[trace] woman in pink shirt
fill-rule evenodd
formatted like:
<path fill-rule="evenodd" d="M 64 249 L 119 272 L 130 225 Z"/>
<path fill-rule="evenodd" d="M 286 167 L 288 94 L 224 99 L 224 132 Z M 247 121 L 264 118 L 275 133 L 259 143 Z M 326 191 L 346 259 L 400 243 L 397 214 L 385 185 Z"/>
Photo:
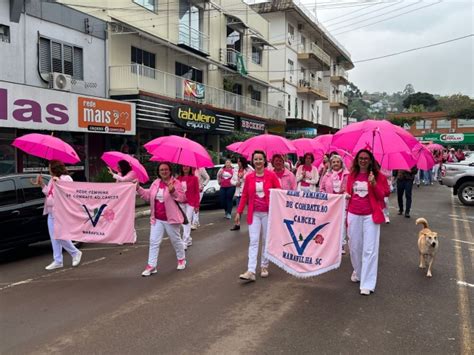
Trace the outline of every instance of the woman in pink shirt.
<path fill-rule="evenodd" d="M 316 187 L 319 180 L 319 176 L 318 169 L 313 165 L 314 157 L 312 153 L 306 153 L 303 158 L 304 164 L 300 165 L 297 169 L 296 176 L 296 180 L 298 184 L 297 189 L 307 191 L 316 192 Z"/>
<path fill-rule="evenodd" d="M 53 201 L 54 187 L 56 181 L 63 181 L 72 182 L 73 180 L 70 176 L 63 162 L 56 160 L 51 160 L 49 163 L 49 172 L 52 177 L 46 186 L 41 175 L 38 175 L 36 181 L 32 182 L 35 185 L 40 185 L 46 198 L 44 206 L 43 215 L 48 215 L 47 223 L 53 251 L 53 262 L 44 268 L 47 270 L 52 270 L 63 267 L 63 259 L 62 251 L 63 247 L 72 257 L 72 266 L 78 266 L 82 257 L 82 252 L 76 248 L 70 240 L 66 240 L 56 239 L 54 236 L 54 224 Z"/>
<path fill-rule="evenodd" d="M 217 179 L 220 186 L 220 199 L 221 205 L 224 209 L 225 213 L 225 218 L 231 219 L 233 203 L 233 199 L 235 192 L 235 187 L 231 182 L 237 180 L 235 176 L 236 172 L 232 165 L 231 160 L 227 159 L 224 166 L 218 171 L 217 175 Z"/>
<path fill-rule="evenodd" d="M 244 210 L 246 205 L 248 205 L 248 212 L 247 219 L 249 231 L 249 239 L 250 237 L 248 256 L 248 268 L 246 272 L 240 275 L 240 279 L 248 281 L 256 281 L 255 275 L 257 264 L 257 259 L 260 239 L 260 235 L 262 234 L 261 275 L 262 278 L 268 277 L 268 260 L 265 256 L 265 243 L 267 231 L 270 190 L 272 188 L 281 188 L 280 182 L 276 174 L 266 168 L 267 164 L 265 152 L 257 150 L 252 155 L 252 160 L 255 171 L 246 175 L 244 188 L 235 219 L 235 224 L 240 224 L 240 217 Z"/>
<path fill-rule="evenodd" d="M 157 272 L 157 265 L 160 245 L 165 231 L 168 235 L 171 242 L 175 250 L 178 262 L 177 269 L 181 270 L 185 269 L 186 263 L 184 245 L 180 237 L 180 225 L 184 222 L 184 217 L 177 203 L 185 201 L 185 195 L 180 181 L 172 177 L 170 164 L 162 161 L 158 166 L 158 177 L 152 184 L 149 189 L 144 189 L 137 184 L 137 192 L 142 198 L 150 203 L 151 210 L 150 219 L 151 223 L 150 232 L 149 256 L 147 265 L 142 273 L 142 276 L 149 276 Z"/>
<path fill-rule="evenodd" d="M 285 163 L 284 159 L 281 155 L 277 154 L 272 157 L 272 163 L 273 171 L 279 179 L 282 189 L 287 190 L 296 190 L 296 179 L 293 173 L 285 167 Z"/>
<path fill-rule="evenodd" d="M 125 160 L 120 160 L 118 163 L 118 170 L 119 170 L 117 174 L 116 175 L 109 166 L 108 169 L 109 172 L 116 181 L 117 182 L 136 182 L 137 180 L 137 175 L 132 169 L 129 163 Z"/>
<path fill-rule="evenodd" d="M 235 194 L 236 206 L 239 205 L 243 189 L 245 180 L 245 176 L 253 170 L 248 164 L 248 160 L 244 157 L 239 157 L 237 161 L 238 165 L 238 170 L 236 175 L 235 173 L 231 184 L 235 185 Z M 235 224 L 230 230 L 232 231 L 236 231 L 240 230 L 240 225 Z"/>
<path fill-rule="evenodd" d="M 188 222 L 187 224 L 183 224 L 183 234 L 182 238 L 184 245 L 184 249 L 187 250 L 187 247 L 192 245 L 191 230 L 191 225 L 190 221 L 192 220 L 193 213 L 199 211 L 200 203 L 199 178 L 193 172 L 191 167 L 187 166 L 182 166 L 180 170 L 180 174 L 178 178 L 181 183 L 186 198 L 185 202 L 181 203 L 180 205 L 183 211 L 186 215 Z"/>
<path fill-rule="evenodd" d="M 383 174 L 379 172 L 379 166 L 370 151 L 362 148 L 357 154 L 353 162 L 352 171 L 348 178 L 347 187 L 347 193 L 350 195 L 348 207 L 348 231 L 351 261 L 354 270 L 351 276 L 353 282 L 360 282 L 360 295 L 368 295 L 375 290 L 377 276 L 380 230 L 380 224 L 385 222 L 383 211 L 384 205 L 384 197 L 389 196 L 389 190 L 387 180 Z"/>

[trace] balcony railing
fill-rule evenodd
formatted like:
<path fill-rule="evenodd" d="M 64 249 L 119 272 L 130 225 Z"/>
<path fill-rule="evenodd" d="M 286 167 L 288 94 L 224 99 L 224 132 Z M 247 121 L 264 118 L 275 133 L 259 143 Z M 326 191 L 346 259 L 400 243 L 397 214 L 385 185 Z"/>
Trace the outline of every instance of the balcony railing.
<path fill-rule="evenodd" d="M 242 58 L 245 68 L 247 68 L 247 60 L 245 56 L 240 52 L 232 48 L 226 48 L 226 64 L 232 66 L 237 67 L 238 63 L 239 57 L 243 57 Z"/>
<path fill-rule="evenodd" d="M 342 94 L 332 94 L 330 98 L 330 105 L 337 106 L 341 105 L 348 106 L 348 98 Z"/>
<path fill-rule="evenodd" d="M 212 106 L 218 108 L 245 113 L 263 118 L 281 121 L 285 122 L 285 111 L 283 108 L 274 106 L 240 95 L 192 81 L 185 78 L 154 69 L 135 64 L 135 65 L 109 66 L 110 84 L 110 91 L 119 92 L 129 91 L 136 92 L 140 90 L 171 98 L 195 102 Z"/>
<path fill-rule="evenodd" d="M 192 28 L 185 24 L 180 23 L 179 26 L 179 35 L 178 44 L 184 45 L 188 47 L 206 54 L 209 54 L 209 36 L 206 35 L 198 30 Z"/>
<path fill-rule="evenodd" d="M 310 43 L 310 44 L 305 47 L 305 46 L 300 45 L 298 48 L 298 53 L 301 54 L 310 54 L 314 55 L 317 59 L 323 63 L 328 67 L 329 67 L 331 62 L 330 57 L 327 53 L 314 43 Z"/>
<path fill-rule="evenodd" d="M 331 76 L 336 76 L 341 77 L 347 80 L 348 80 L 348 75 L 346 71 L 346 70 L 339 66 L 334 67 L 336 68 L 333 67 L 331 71 Z"/>
<path fill-rule="evenodd" d="M 306 78 L 300 75 L 298 82 L 298 92 L 309 91 L 323 99 L 327 99 L 329 96 L 329 83 L 313 78 L 306 79 Z"/>

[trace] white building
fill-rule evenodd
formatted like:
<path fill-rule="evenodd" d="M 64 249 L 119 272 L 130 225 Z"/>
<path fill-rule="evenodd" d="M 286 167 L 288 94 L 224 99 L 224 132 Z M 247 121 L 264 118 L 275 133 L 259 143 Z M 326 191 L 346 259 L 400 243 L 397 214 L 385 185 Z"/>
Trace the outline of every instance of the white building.
<path fill-rule="evenodd" d="M 270 84 L 283 89 L 287 94 L 284 100 L 279 93 L 269 94 L 269 103 L 286 108 L 287 130 L 293 132 L 299 128 L 310 127 L 317 128 L 318 134 L 332 132 L 342 127 L 344 110 L 347 106 L 348 102 L 344 94 L 348 79 L 347 71 L 354 67 L 349 54 L 345 48 L 319 23 L 314 14 L 297 0 L 270 0 L 272 1 L 252 4 L 252 8 L 270 22 L 270 42 L 276 50 L 269 50 L 270 62 Z"/>

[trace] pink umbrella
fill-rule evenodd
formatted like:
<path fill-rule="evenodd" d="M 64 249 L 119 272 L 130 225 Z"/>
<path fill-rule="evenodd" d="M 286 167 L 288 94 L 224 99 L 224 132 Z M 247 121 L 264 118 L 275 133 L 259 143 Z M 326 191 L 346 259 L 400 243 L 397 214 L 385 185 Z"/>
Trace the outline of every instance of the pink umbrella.
<path fill-rule="evenodd" d="M 263 134 L 258 136 L 250 138 L 243 142 L 236 150 L 236 152 L 244 156 L 250 157 L 255 150 L 261 150 L 265 152 L 269 160 L 272 156 L 276 154 L 285 154 L 297 152 L 294 146 L 290 141 L 283 137 L 275 135 L 267 134 Z"/>
<path fill-rule="evenodd" d="M 414 151 L 413 155 L 417 162 L 416 164 L 419 169 L 426 170 L 430 170 L 436 163 L 432 154 L 428 148 L 424 146 L 420 145 L 419 149 L 418 149 Z"/>
<path fill-rule="evenodd" d="M 226 146 L 226 149 L 231 151 L 234 152 L 238 153 L 237 151 L 240 146 L 243 143 L 241 142 L 235 142 L 231 144 Z"/>
<path fill-rule="evenodd" d="M 405 170 L 409 170 L 416 165 L 416 161 L 410 153 L 406 152 L 400 152 L 396 153 L 388 153 L 384 155 L 382 154 L 374 154 L 375 158 L 382 168 L 388 170 L 398 170 L 396 169 Z"/>
<path fill-rule="evenodd" d="M 58 160 L 64 163 L 75 164 L 81 160 L 73 148 L 69 144 L 58 138 L 51 135 L 32 133 L 21 136 L 15 139 L 12 145 L 20 149 L 29 154 L 48 160 Z"/>
<path fill-rule="evenodd" d="M 326 155 L 326 153 L 330 153 L 330 149 L 332 144 L 333 135 L 331 134 L 326 134 L 315 137 L 314 139 L 313 139 L 316 143 L 319 149 L 321 149 Z"/>
<path fill-rule="evenodd" d="M 137 159 L 127 154 L 122 153 L 117 151 L 104 152 L 101 158 L 109 167 L 118 172 L 118 162 L 122 160 L 127 161 L 130 165 L 132 169 L 137 175 L 137 177 L 140 183 L 144 183 L 148 181 L 149 177 L 147 173 L 145 168 L 140 163 Z"/>
<path fill-rule="evenodd" d="M 445 148 L 441 145 L 436 143 L 431 143 L 433 144 L 429 144 L 425 147 L 429 150 L 432 151 L 441 151 Z"/>
<path fill-rule="evenodd" d="M 332 145 L 355 154 L 362 149 L 366 149 L 370 150 L 382 165 L 385 166 L 384 159 L 389 157 L 389 154 L 404 152 L 411 154 L 413 148 L 419 145 L 418 140 L 402 128 L 391 123 L 385 120 L 367 120 L 362 122 L 354 123 L 345 127 L 335 134 L 332 141 Z M 390 156 L 390 159 L 395 159 L 394 156 Z"/>
<path fill-rule="evenodd" d="M 315 154 L 316 152 L 320 153 L 321 150 L 320 147 L 314 139 L 306 138 L 298 138 L 300 139 L 295 139 L 290 142 L 294 145 L 295 149 L 296 147 L 296 152 L 297 156 L 304 156 L 304 154 L 309 153 Z"/>
<path fill-rule="evenodd" d="M 172 136 L 159 137 L 145 144 L 144 146 L 149 153 L 153 155 L 150 160 L 155 161 L 164 161 L 192 167 L 213 167 L 214 164 L 206 149 L 199 144 L 187 138 L 171 135 Z"/>

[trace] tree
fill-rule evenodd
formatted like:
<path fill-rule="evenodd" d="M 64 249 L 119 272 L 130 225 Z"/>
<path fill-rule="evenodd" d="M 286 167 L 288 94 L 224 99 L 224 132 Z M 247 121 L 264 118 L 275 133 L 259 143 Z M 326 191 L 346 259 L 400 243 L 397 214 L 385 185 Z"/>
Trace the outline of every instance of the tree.
<path fill-rule="evenodd" d="M 438 102 L 434 97 L 432 94 L 420 92 L 417 92 L 417 93 L 409 95 L 403 102 L 403 106 L 408 109 L 409 108 L 414 105 L 423 105 L 424 108 L 429 111 L 433 111 L 438 109 Z"/>
<path fill-rule="evenodd" d="M 467 109 L 474 107 L 474 100 L 470 99 L 470 97 L 466 95 L 459 94 L 455 94 L 450 96 L 444 96 L 439 98 L 439 105 L 441 109 L 451 115 L 451 114 Z"/>
<path fill-rule="evenodd" d="M 404 95 L 402 96 L 408 97 L 410 95 L 414 94 L 415 92 L 414 88 L 412 84 L 407 84 L 404 89 L 402 94 Z"/>
<path fill-rule="evenodd" d="M 417 117 L 413 116 L 415 117 L 393 117 L 389 119 L 392 124 L 402 127 L 404 127 L 406 123 L 407 124 L 410 126 L 417 120 Z"/>

